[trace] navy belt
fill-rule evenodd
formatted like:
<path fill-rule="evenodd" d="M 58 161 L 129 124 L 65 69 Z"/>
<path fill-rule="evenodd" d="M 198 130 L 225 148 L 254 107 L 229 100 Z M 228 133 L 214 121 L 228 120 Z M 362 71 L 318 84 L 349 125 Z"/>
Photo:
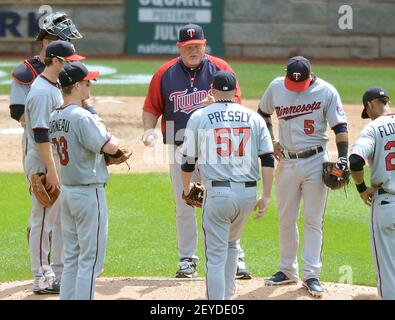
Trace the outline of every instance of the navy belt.
<path fill-rule="evenodd" d="M 308 158 L 321 152 L 325 150 L 324 149 L 322 146 L 318 146 L 318 147 L 298 152 L 292 152 L 288 151 L 288 155 L 290 159 Z M 287 155 L 285 154 L 284 154 L 285 156 Z"/>
<path fill-rule="evenodd" d="M 212 181 L 212 187 L 231 187 L 231 182 L 229 181 Z M 244 182 L 246 188 L 249 187 L 254 187 L 258 184 L 257 183 L 256 181 L 251 181 L 247 182 Z M 241 183 L 243 183 L 242 181 Z"/>

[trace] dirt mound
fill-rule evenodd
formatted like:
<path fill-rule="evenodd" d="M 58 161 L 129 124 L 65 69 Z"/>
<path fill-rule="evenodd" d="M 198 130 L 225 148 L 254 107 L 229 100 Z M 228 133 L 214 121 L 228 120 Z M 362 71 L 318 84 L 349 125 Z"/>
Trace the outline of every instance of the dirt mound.
<path fill-rule="evenodd" d="M 97 281 L 95 300 L 201 300 L 205 299 L 205 282 L 204 278 L 192 279 L 154 278 L 99 278 Z M 303 287 L 300 282 L 296 285 L 279 286 L 275 287 L 265 286 L 262 278 L 255 278 L 251 280 L 238 280 L 236 293 L 234 299 L 239 300 L 309 300 L 313 299 Z M 342 300 L 361 299 L 368 300 L 377 299 L 377 288 L 344 284 L 324 283 L 325 293 L 321 299 L 326 300 Z M 9 282 L 0 284 L 0 300 L 58 300 L 58 295 L 35 295 L 32 291 L 32 281 L 19 281 L 15 282 Z"/>

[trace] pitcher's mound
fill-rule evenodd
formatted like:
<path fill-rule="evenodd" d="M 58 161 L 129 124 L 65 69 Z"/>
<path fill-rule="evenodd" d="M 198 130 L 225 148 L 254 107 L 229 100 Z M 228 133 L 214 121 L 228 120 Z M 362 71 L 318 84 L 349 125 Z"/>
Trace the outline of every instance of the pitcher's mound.
<path fill-rule="evenodd" d="M 99 278 L 97 282 L 95 299 L 100 300 L 158 300 L 200 300 L 205 299 L 205 282 L 204 278 L 192 279 L 154 278 Z M 251 280 L 237 280 L 235 299 L 250 300 L 260 300 L 313 299 L 300 283 L 296 285 L 279 286 L 275 287 L 265 286 L 262 278 L 255 278 Z M 378 299 L 376 288 L 372 287 L 348 285 L 346 284 L 322 283 L 325 290 L 322 299 L 328 300 L 349 299 Z M 16 282 L 9 282 L 0 284 L 0 299 L 15 300 L 35 300 L 58 299 L 58 295 L 35 295 L 32 291 L 32 281 L 18 281 Z"/>

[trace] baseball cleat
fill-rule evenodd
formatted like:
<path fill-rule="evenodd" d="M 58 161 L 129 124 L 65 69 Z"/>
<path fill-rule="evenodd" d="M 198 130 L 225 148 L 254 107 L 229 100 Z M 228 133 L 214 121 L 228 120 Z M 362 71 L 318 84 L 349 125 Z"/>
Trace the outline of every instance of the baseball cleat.
<path fill-rule="evenodd" d="M 311 278 L 302 282 L 303 288 L 304 286 L 313 297 L 322 297 L 324 290 L 321 285 L 319 280 L 316 278 Z"/>
<path fill-rule="evenodd" d="M 49 276 L 41 275 L 43 276 L 39 276 L 35 277 L 33 284 L 33 293 L 36 294 L 59 294 L 60 290 L 60 281 L 55 278 L 57 277 L 53 276 Z"/>
<path fill-rule="evenodd" d="M 252 279 L 251 273 L 248 270 L 243 259 L 241 258 L 238 259 L 236 274 L 235 278 L 241 280 L 248 280 Z"/>
<path fill-rule="evenodd" d="M 265 278 L 264 281 L 265 285 L 270 286 L 282 285 L 291 284 L 297 284 L 297 280 L 293 280 L 287 277 L 282 271 L 279 271 L 273 275 L 269 278 Z"/>
<path fill-rule="evenodd" d="M 182 260 L 181 258 L 179 265 L 179 269 L 176 273 L 176 278 L 196 278 L 197 276 L 196 265 L 197 267 L 197 260 L 192 258 L 183 258 Z"/>

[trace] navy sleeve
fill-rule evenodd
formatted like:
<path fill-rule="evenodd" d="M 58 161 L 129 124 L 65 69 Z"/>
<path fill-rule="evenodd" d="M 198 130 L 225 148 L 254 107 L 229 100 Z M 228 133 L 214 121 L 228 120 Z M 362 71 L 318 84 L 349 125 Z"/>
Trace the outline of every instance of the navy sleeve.
<path fill-rule="evenodd" d="M 362 171 L 365 164 L 365 160 L 361 157 L 355 154 L 351 154 L 349 158 L 350 168 L 351 171 Z"/>
<path fill-rule="evenodd" d="M 196 162 L 198 158 L 189 157 L 184 155 L 183 156 L 181 167 L 182 171 L 187 172 L 193 172 L 195 169 Z"/>
<path fill-rule="evenodd" d="M 346 123 L 343 123 L 339 124 L 332 128 L 332 129 L 336 135 L 337 134 L 347 132 L 348 132 L 347 125 Z"/>
<path fill-rule="evenodd" d="M 259 156 L 261 160 L 261 166 L 264 167 L 270 167 L 274 168 L 274 154 L 272 153 L 268 153 Z"/>
<path fill-rule="evenodd" d="M 17 121 L 19 121 L 19 120 L 24 113 L 25 107 L 24 105 L 16 104 L 12 105 L 10 105 L 10 114 L 11 118 Z"/>
<path fill-rule="evenodd" d="M 33 131 L 34 135 L 34 139 L 36 143 L 45 143 L 50 141 L 49 136 L 49 130 L 47 129 L 34 129 Z"/>

